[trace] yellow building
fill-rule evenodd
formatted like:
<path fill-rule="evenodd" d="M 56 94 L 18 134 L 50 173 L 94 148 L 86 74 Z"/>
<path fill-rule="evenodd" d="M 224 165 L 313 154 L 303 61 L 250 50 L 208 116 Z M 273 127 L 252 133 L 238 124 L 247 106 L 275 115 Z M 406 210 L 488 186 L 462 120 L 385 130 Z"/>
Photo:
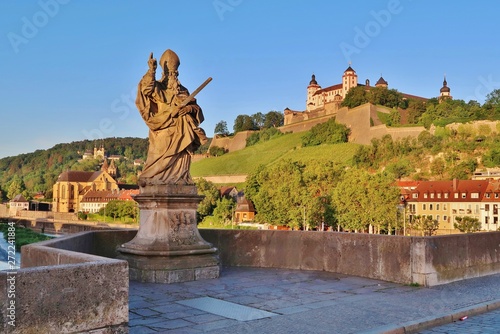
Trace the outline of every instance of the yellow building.
<path fill-rule="evenodd" d="M 117 182 L 105 171 L 90 172 L 78 171 L 67 171 L 60 174 L 57 181 L 53 187 L 53 205 L 52 210 L 55 212 L 75 212 L 79 210 L 81 200 L 86 193 L 90 191 L 118 190 L 119 188 Z"/>

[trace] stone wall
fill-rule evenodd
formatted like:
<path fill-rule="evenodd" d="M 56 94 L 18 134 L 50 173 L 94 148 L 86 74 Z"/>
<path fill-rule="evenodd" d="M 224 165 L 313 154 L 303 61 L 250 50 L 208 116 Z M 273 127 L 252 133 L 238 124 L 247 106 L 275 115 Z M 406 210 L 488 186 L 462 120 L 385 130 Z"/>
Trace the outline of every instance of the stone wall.
<path fill-rule="evenodd" d="M 229 152 L 240 150 L 246 147 L 246 139 L 255 131 L 242 131 L 237 133 L 231 137 L 221 137 L 216 135 L 212 140 L 210 147 L 214 146 L 221 147 L 225 149 Z"/>
<path fill-rule="evenodd" d="M 0 324 L 2 332 L 15 333 L 65 333 L 95 331 L 101 333 L 125 333 L 128 329 L 128 262 L 90 254 L 114 255 L 116 244 L 127 241 L 135 235 L 122 230 L 117 236 L 112 230 L 101 232 L 89 232 L 56 239 L 22 247 L 22 267 L 14 275 L 4 271 L 0 273 L 0 309 L 1 319 Z M 15 327 L 10 327 L 7 306 L 11 301 L 15 299 Z M 7 278 L 15 277 L 15 298 L 8 299 L 8 291 L 10 284 Z"/>
<path fill-rule="evenodd" d="M 9 210 L 7 206 L 8 205 L 2 204 L 0 204 L 0 218 L 7 218 L 9 215 Z"/>
<path fill-rule="evenodd" d="M 463 279 L 491 274 L 500 272 L 500 232 L 492 232 L 426 237 L 411 237 L 331 232 L 295 231 L 209 230 L 201 229 L 200 233 L 204 239 L 212 243 L 219 249 L 221 262 L 225 266 L 243 266 L 327 271 L 384 280 L 406 284 L 413 283 L 429 286 L 443 284 Z"/>

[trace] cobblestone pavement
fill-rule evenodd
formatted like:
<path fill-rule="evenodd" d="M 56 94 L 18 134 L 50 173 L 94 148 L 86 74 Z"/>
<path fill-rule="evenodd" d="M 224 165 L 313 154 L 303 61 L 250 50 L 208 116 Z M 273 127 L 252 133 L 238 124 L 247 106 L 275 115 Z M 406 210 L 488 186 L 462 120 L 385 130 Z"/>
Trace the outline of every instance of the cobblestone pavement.
<path fill-rule="evenodd" d="M 473 316 L 461 321 L 457 321 L 450 324 L 444 325 L 427 330 L 420 331 L 419 334 L 473 334 L 496 334 L 500 333 L 500 309 L 486 313 Z"/>
<path fill-rule="evenodd" d="M 430 288 L 415 287 L 377 280 L 325 272 L 273 269 L 224 267 L 219 279 L 171 284 L 170 285 L 130 282 L 129 310 L 129 333 L 253 333 L 380 333 L 421 319 L 448 314 L 460 309 L 500 300 L 500 274 L 466 280 Z"/>

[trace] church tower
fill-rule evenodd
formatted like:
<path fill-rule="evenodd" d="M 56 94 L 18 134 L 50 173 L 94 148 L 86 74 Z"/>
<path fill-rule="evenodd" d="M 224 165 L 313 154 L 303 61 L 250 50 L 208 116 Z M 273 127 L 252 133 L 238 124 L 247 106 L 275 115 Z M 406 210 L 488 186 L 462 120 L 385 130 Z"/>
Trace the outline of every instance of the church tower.
<path fill-rule="evenodd" d="M 321 86 L 319 86 L 315 78 L 315 74 L 312 74 L 312 78 L 307 89 L 307 94 L 306 111 L 310 111 L 318 107 L 316 99 L 314 98 L 314 94 L 319 90 L 321 89 Z"/>
<path fill-rule="evenodd" d="M 354 87 L 357 87 L 358 83 L 358 77 L 356 73 L 349 64 L 349 67 L 345 70 L 343 75 L 342 78 L 342 96 L 344 99 L 346 95 L 349 90 Z"/>
<path fill-rule="evenodd" d="M 439 99 L 440 102 L 446 99 L 452 99 L 452 97 L 450 93 L 450 89 L 447 85 L 446 76 L 444 76 L 443 86 L 440 90 L 440 94 Z"/>
<path fill-rule="evenodd" d="M 103 144 L 100 145 L 102 146 L 98 149 L 95 145 L 94 148 L 94 159 L 98 159 L 101 160 L 105 158 L 105 150 Z"/>

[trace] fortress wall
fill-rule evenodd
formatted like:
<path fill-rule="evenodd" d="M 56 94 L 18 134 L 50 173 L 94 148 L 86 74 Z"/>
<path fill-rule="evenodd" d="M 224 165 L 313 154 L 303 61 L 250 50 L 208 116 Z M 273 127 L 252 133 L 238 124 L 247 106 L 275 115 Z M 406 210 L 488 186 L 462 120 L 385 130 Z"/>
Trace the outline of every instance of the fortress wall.
<path fill-rule="evenodd" d="M 337 114 L 336 121 L 339 123 L 344 124 L 351 129 L 351 134 L 348 141 L 360 144 L 370 144 L 371 139 L 370 130 L 370 116 L 375 106 L 368 103 L 351 109 L 345 107 L 340 109 Z"/>
<path fill-rule="evenodd" d="M 280 131 L 284 133 L 289 132 L 295 133 L 308 131 L 313 127 L 318 124 L 324 123 L 325 122 L 334 117 L 335 117 L 335 114 L 332 114 L 328 115 L 317 118 L 310 119 L 305 121 L 286 125 L 282 126 L 278 128 Z"/>
<path fill-rule="evenodd" d="M 240 150 L 246 147 L 246 139 L 255 131 L 242 131 L 237 133 L 232 137 L 223 137 L 215 136 L 212 140 L 210 147 L 214 146 L 221 147 L 225 149 L 229 152 Z"/>

